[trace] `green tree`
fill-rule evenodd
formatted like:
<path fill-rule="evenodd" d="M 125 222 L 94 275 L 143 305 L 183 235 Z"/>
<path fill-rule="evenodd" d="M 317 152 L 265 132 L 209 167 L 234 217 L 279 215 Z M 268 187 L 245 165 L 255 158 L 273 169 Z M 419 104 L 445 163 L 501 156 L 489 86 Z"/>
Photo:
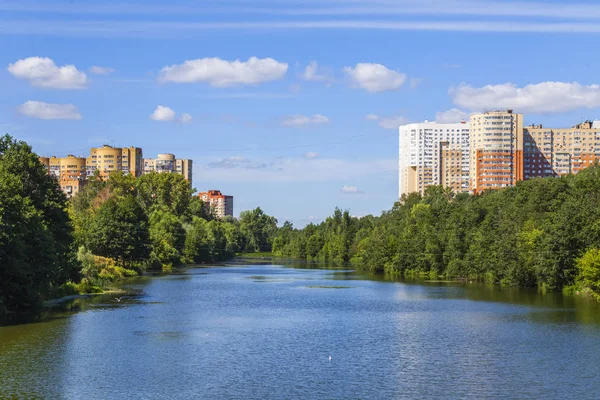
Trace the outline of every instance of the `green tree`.
<path fill-rule="evenodd" d="M 66 210 L 66 198 L 55 179 L 49 176 L 30 146 L 9 136 L 0 137 L 0 303 L 10 309 L 26 308 L 32 306 L 45 296 L 51 288 L 77 276 L 77 272 L 74 260 L 72 230 Z"/>
<path fill-rule="evenodd" d="M 149 220 L 149 232 L 151 244 L 151 260 L 156 262 L 160 267 L 168 269 L 181 263 L 182 252 L 185 244 L 185 232 L 182 226 L 181 220 L 167 208 L 163 206 L 155 208 L 150 215 Z"/>
<path fill-rule="evenodd" d="M 240 215 L 240 228 L 246 240 L 245 250 L 250 252 L 271 251 L 272 242 L 277 231 L 277 219 L 267 215 L 259 208 L 255 209 L 250 211 L 243 211 Z"/>
<path fill-rule="evenodd" d="M 131 266 L 133 262 L 143 261 L 148 257 L 150 248 L 147 217 L 139 203 L 130 195 L 120 198 L 114 197 L 107 200 L 99 207 L 94 217 L 89 238 L 89 248 L 94 254 L 115 259 L 121 262 L 123 267 Z"/>
<path fill-rule="evenodd" d="M 590 248 L 579 258 L 576 261 L 579 272 L 579 279 L 583 287 L 590 289 L 595 297 L 600 300 L 600 251 L 596 248 Z"/>

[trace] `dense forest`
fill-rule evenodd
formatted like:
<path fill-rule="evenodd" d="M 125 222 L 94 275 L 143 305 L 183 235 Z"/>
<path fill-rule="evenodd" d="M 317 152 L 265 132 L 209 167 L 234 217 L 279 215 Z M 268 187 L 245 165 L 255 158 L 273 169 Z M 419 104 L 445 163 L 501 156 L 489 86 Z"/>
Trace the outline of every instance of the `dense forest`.
<path fill-rule="evenodd" d="M 259 208 L 241 213 L 239 219 L 228 217 L 220 220 L 214 218 L 181 175 L 152 173 L 137 178 L 117 172 L 111 174 L 106 182 L 96 176 L 90 177 L 87 185 L 69 201 L 62 192 L 56 179 L 49 176 L 30 146 L 7 135 L 0 138 L 0 311 L 24 309 L 35 306 L 46 298 L 85 292 L 99 292 L 109 287 L 111 282 L 123 277 L 135 275 L 147 269 L 169 269 L 177 265 L 215 262 L 229 259 L 239 252 L 269 252 L 277 227 L 277 219 L 267 215 Z"/>
<path fill-rule="evenodd" d="M 578 174 L 557 178 L 536 179 L 520 182 L 514 187 L 474 195 L 453 193 L 440 187 L 430 187 L 423 196 L 416 194 L 405 196 L 388 211 L 377 217 L 352 218 L 347 211 L 336 209 L 333 215 L 319 225 L 310 224 L 299 231 L 286 222 L 273 242 L 273 253 L 278 256 L 338 263 L 350 263 L 357 268 L 396 275 L 485 281 L 489 283 L 525 287 L 536 287 L 546 290 L 585 290 L 598 295 L 600 291 L 600 166 L 595 165 Z"/>

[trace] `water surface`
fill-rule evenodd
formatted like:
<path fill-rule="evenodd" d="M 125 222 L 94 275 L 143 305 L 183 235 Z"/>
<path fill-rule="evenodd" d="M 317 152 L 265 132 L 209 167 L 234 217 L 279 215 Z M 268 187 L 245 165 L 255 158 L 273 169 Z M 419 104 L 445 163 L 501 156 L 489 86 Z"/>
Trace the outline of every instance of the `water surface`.
<path fill-rule="evenodd" d="M 134 280 L 127 283 L 128 294 L 119 302 L 110 295 L 75 302 L 80 311 L 47 314 L 40 322 L 0 327 L 0 398 L 103 399 L 264 399 L 525 398 L 597 398 L 600 391 L 600 307 L 595 303 L 556 294 L 542 296 L 534 292 L 455 284 L 421 284 L 379 281 L 353 272 L 287 268 L 274 265 L 239 265 L 227 267 L 186 269 L 181 274 Z"/>

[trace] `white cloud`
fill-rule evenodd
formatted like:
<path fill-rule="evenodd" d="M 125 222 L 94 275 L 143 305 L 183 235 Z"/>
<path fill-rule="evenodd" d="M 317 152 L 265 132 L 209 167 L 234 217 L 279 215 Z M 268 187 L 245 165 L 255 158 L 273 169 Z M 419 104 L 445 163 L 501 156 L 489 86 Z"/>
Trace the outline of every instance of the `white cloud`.
<path fill-rule="evenodd" d="M 512 83 L 493 85 L 488 85 L 478 88 L 465 84 L 449 91 L 456 105 L 472 110 L 479 109 L 514 109 L 519 112 L 530 113 L 561 113 L 583 108 L 591 109 L 600 107 L 600 85 L 595 84 L 586 86 L 578 83 L 556 82 L 549 81 L 536 84 L 529 84 L 521 89 Z"/>
<path fill-rule="evenodd" d="M 45 35 L 74 37 L 129 38 L 193 38 L 199 35 L 219 30 L 234 31 L 232 30 L 245 31 L 257 30 L 275 32 L 290 30 L 353 30 L 452 32 L 501 32 L 524 33 L 569 33 L 600 33 L 600 24 L 593 22 L 575 22 L 571 21 L 543 22 L 524 21 L 515 23 L 514 19 L 506 21 L 490 21 L 442 20 L 420 21 L 357 20 L 305 20 L 283 21 L 213 22 L 187 22 L 175 21 L 158 23 L 153 21 L 129 20 L 105 21 L 101 24 L 91 24 L 87 21 L 63 20 L 44 20 L 44 24 L 21 20 L 9 20 L 0 24 L 0 34 L 21 35 Z M 503 9 L 514 8 L 502 6 L 497 8 Z"/>
<path fill-rule="evenodd" d="M 189 123 L 191 122 L 193 118 L 190 114 L 186 113 L 182 113 L 179 118 L 179 121 L 182 123 Z"/>
<path fill-rule="evenodd" d="M 93 67 L 89 68 L 89 72 L 94 74 L 101 75 L 108 75 L 111 73 L 115 72 L 115 69 L 106 67 L 95 66 L 91 66 Z"/>
<path fill-rule="evenodd" d="M 13 64 L 9 64 L 8 71 L 17 78 L 22 79 L 29 80 L 32 86 L 48 89 L 86 89 L 88 81 L 86 74 L 80 71 L 73 65 L 66 65 L 59 68 L 52 59 L 39 57 L 30 57 L 25 59 L 20 59 Z"/>
<path fill-rule="evenodd" d="M 352 194 L 358 194 L 363 193 L 355 186 L 343 186 L 342 191 L 343 193 Z"/>
<path fill-rule="evenodd" d="M 446 111 L 436 113 L 436 122 L 441 123 L 458 123 L 462 121 L 467 121 L 469 118 L 469 113 L 456 108 L 451 109 Z"/>
<path fill-rule="evenodd" d="M 306 67 L 302 75 L 302 79 L 306 81 L 325 81 L 329 82 L 333 80 L 333 75 L 332 71 L 326 68 L 319 67 L 318 63 L 315 61 L 311 61 Z"/>
<path fill-rule="evenodd" d="M 352 86 L 364 89 L 370 92 L 380 92 L 400 89 L 399 88 L 406 82 L 406 75 L 389 69 L 383 65 L 370 63 L 358 63 L 354 68 L 350 67 L 345 67 L 344 70 Z"/>
<path fill-rule="evenodd" d="M 376 114 L 368 114 L 365 118 L 371 121 L 377 121 L 379 126 L 385 129 L 398 129 L 402 125 L 409 123 L 409 119 L 403 116 L 380 116 Z"/>
<path fill-rule="evenodd" d="M 150 116 L 150 119 L 157 121 L 173 121 L 175 118 L 175 112 L 170 108 L 165 106 L 159 105 L 158 105 L 154 111 Z"/>
<path fill-rule="evenodd" d="M 318 114 L 314 114 L 316 115 L 310 116 L 298 115 L 290 116 L 283 118 L 280 124 L 285 127 L 299 127 L 311 125 L 320 125 L 329 123 L 330 121 L 328 117 Z"/>
<path fill-rule="evenodd" d="M 288 68 L 288 64 L 279 62 L 271 58 L 260 59 L 256 57 L 252 57 L 245 61 L 236 60 L 234 61 L 228 61 L 217 58 L 205 58 L 186 61 L 182 64 L 165 67 L 160 71 L 159 78 L 159 82 L 191 83 L 194 82 L 205 82 L 214 87 L 226 87 L 242 85 L 257 85 L 262 83 L 282 79 L 285 75 Z"/>
<path fill-rule="evenodd" d="M 71 104 L 59 104 L 47 103 L 39 101 L 27 101 L 17 108 L 18 112 L 28 117 L 47 120 L 80 120 L 83 118 L 75 106 Z"/>
<path fill-rule="evenodd" d="M 309 159 L 314 159 L 318 157 L 319 155 L 319 153 L 315 152 L 307 152 L 304 154 L 304 158 Z"/>

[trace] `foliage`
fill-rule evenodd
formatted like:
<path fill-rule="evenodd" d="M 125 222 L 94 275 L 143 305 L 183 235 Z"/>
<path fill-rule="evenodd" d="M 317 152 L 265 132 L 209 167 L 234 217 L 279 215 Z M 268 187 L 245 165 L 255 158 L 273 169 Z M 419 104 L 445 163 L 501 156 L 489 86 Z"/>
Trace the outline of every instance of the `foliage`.
<path fill-rule="evenodd" d="M 9 309 L 25 308 L 36 304 L 51 290 L 52 286 L 59 286 L 68 280 L 77 277 L 72 244 L 72 229 L 66 209 L 66 198 L 56 181 L 48 175 L 29 145 L 7 135 L 0 138 L 0 303 Z"/>
<path fill-rule="evenodd" d="M 333 215 L 319 225 L 310 224 L 300 231 L 287 224 L 281 227 L 273 241 L 273 255 L 341 263 L 350 262 L 358 268 L 394 274 L 467 279 L 512 286 L 537 287 L 550 290 L 559 290 L 580 280 L 590 289 L 599 291 L 596 269 L 600 262 L 596 263 L 600 244 L 600 165 L 587 168 L 578 174 L 557 178 L 536 179 L 520 182 L 514 187 L 474 195 L 456 194 L 440 187 L 429 187 L 424 195 L 414 194 L 407 195 L 379 217 L 352 218 L 347 213 L 336 209 Z"/>
<path fill-rule="evenodd" d="M 123 266 L 130 265 L 134 262 L 144 260 L 149 255 L 149 238 L 147 217 L 140 205 L 133 196 L 129 194 L 121 198 L 109 198 L 99 207 L 92 221 L 88 246 L 94 254 L 119 260 Z"/>
<path fill-rule="evenodd" d="M 600 300 L 600 251 L 596 248 L 590 248 L 581 257 L 577 259 L 577 265 L 579 272 L 579 279 L 583 287 L 590 290 L 595 297 Z"/>
<path fill-rule="evenodd" d="M 277 231 L 277 219 L 267 215 L 259 208 L 249 211 L 243 211 L 240 215 L 240 228 L 247 241 L 245 247 L 246 251 L 260 252 L 263 251 L 271 251 L 273 242 L 273 238 Z"/>

